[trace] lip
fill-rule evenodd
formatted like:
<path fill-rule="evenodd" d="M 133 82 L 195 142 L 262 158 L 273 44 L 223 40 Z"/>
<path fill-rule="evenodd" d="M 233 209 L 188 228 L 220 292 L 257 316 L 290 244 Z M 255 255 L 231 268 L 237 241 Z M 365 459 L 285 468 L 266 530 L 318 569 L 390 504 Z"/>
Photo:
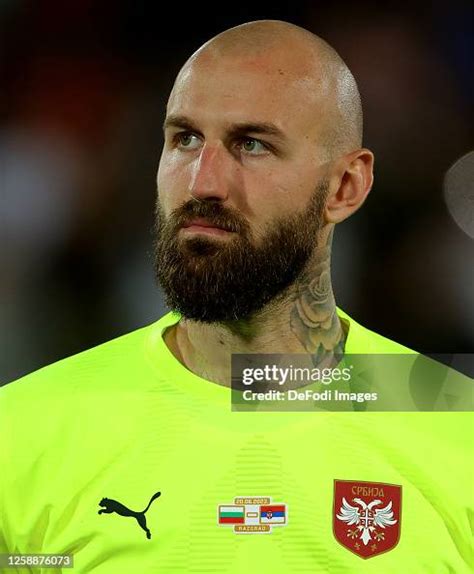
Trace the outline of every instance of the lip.
<path fill-rule="evenodd" d="M 197 218 L 199 219 L 194 219 L 186 223 L 181 228 L 187 232 L 194 232 L 201 233 L 214 234 L 218 235 L 232 233 L 228 230 L 220 227 L 218 227 L 213 224 L 202 218 Z"/>

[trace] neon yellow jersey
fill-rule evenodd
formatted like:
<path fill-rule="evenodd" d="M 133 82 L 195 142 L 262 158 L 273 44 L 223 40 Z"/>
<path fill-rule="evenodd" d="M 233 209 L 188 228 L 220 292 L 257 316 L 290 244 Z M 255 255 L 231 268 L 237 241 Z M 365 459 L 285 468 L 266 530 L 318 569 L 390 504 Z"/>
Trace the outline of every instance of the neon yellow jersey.
<path fill-rule="evenodd" d="M 0 553 L 73 555 L 74 569 L 52 570 L 31 561 L 26 570 L 18 566 L 0 572 L 68 572 L 101 574 L 158 573 L 364 573 L 457 574 L 470 573 L 473 468 L 472 459 L 473 418 L 470 413 L 232 412 L 229 389 L 195 376 L 175 359 L 163 341 L 163 332 L 180 318 L 171 312 L 153 324 L 45 368 L 0 389 Z M 403 353 L 409 350 L 366 329 L 340 311 L 349 328 L 346 353 Z"/>

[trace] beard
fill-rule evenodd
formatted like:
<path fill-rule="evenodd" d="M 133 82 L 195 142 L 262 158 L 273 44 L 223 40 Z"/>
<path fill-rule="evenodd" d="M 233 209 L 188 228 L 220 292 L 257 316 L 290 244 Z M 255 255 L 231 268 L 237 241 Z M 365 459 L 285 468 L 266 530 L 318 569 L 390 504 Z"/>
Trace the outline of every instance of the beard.
<path fill-rule="evenodd" d="M 328 181 L 322 181 L 314 191 L 309 203 L 303 211 L 276 219 L 267 228 L 257 242 L 248 223 L 239 213 L 224 207 L 220 202 L 213 200 L 196 201 L 191 200 L 172 211 L 169 217 L 165 217 L 158 199 L 156 210 L 155 229 L 155 275 L 164 292 L 166 305 L 186 318 L 206 323 L 221 323 L 249 318 L 269 305 L 281 299 L 302 275 L 318 244 L 319 233 L 324 224 L 323 212 L 328 190 Z M 186 238 L 178 231 L 187 222 L 197 218 L 204 218 L 215 225 L 234 232 L 231 237 L 221 239 L 198 235 Z"/>

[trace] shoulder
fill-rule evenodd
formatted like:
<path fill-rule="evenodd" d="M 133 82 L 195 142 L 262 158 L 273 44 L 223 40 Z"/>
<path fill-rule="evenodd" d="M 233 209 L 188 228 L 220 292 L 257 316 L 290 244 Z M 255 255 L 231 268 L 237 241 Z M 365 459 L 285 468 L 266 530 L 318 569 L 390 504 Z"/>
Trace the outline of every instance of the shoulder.
<path fill-rule="evenodd" d="M 147 367 L 146 354 L 146 346 L 151 333 L 169 317 L 166 315 L 154 323 L 140 328 L 103 343 L 97 346 L 44 367 L 10 383 L 0 387 L 0 404 L 13 406 L 13 403 L 32 403 L 45 400 L 51 401 L 55 398 L 72 397 L 80 390 L 84 392 L 90 391 L 98 392 L 130 387 L 130 377 L 134 378 Z"/>
<path fill-rule="evenodd" d="M 348 334 L 346 344 L 346 353 L 352 354 L 416 354 L 416 351 L 409 348 L 380 334 L 370 330 L 360 324 L 356 321 L 340 308 L 337 311 L 339 317 L 348 329 Z"/>

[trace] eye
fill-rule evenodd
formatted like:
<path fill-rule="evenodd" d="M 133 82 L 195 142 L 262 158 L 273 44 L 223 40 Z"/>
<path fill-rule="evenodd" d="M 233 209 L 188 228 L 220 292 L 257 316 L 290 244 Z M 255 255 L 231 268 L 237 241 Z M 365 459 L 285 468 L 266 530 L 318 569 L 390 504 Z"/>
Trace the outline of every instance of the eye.
<path fill-rule="evenodd" d="M 183 149 L 190 150 L 197 149 L 200 144 L 200 139 L 192 133 L 186 132 L 182 132 L 175 135 L 175 140 L 178 147 Z"/>
<path fill-rule="evenodd" d="M 240 144 L 241 148 L 246 154 L 253 155 L 261 155 L 265 154 L 269 151 L 267 147 L 264 143 L 257 139 L 251 138 L 246 138 L 241 140 Z"/>

